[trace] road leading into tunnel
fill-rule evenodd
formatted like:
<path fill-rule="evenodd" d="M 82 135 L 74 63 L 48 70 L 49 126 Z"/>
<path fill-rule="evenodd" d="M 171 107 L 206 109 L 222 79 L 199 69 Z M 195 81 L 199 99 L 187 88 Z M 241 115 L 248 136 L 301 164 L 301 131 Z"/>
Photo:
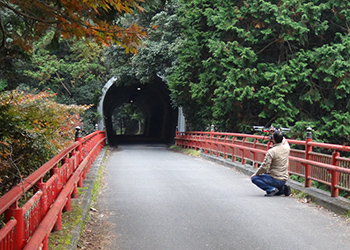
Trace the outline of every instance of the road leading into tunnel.
<path fill-rule="evenodd" d="M 216 250 L 251 249 L 270 250 L 281 249 L 286 250 L 309 249 L 350 249 L 350 227 L 346 220 L 327 211 L 310 204 L 305 204 L 292 197 L 264 197 L 264 193 L 252 184 L 249 177 L 236 171 L 205 160 L 170 151 L 164 147 L 155 145 L 127 145 L 113 150 L 107 161 L 105 186 L 98 199 L 98 211 L 104 215 L 104 222 L 109 231 L 109 244 L 100 247 L 104 249 L 129 250 L 200 250 L 205 249 Z"/>

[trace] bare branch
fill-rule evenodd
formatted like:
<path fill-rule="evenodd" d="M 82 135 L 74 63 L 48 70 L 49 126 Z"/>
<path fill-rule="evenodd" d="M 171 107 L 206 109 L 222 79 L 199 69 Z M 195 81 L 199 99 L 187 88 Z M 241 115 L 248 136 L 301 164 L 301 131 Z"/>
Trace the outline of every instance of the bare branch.
<path fill-rule="evenodd" d="M 45 19 L 40 17 L 36 17 L 28 14 L 24 12 L 20 11 L 13 7 L 9 5 L 2 1 L 0 1 L 0 4 L 4 7 L 9 9 L 18 15 L 25 17 L 32 20 L 48 24 L 54 24 L 58 23 L 57 20 L 49 21 Z"/>
<path fill-rule="evenodd" d="M 258 52 L 256 53 L 259 54 L 263 52 L 263 51 L 276 42 L 276 40 L 274 40 L 268 44 Z"/>
<path fill-rule="evenodd" d="M 0 50 L 5 47 L 6 37 L 6 35 L 4 27 L 2 22 L 1 15 L 0 17 L 0 30 L 2 34 L 2 42 L 1 40 Z"/>
<path fill-rule="evenodd" d="M 70 96 L 72 96 L 71 92 L 69 90 L 66 86 L 63 81 L 60 77 L 58 73 L 56 71 L 56 75 L 60 81 L 65 90 L 67 91 Z"/>

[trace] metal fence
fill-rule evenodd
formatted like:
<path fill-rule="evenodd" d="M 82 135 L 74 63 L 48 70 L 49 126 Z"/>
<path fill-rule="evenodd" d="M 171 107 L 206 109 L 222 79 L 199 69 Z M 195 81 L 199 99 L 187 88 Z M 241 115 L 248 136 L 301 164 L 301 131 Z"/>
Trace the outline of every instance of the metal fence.
<path fill-rule="evenodd" d="M 290 152 L 289 161 L 289 173 L 305 178 L 305 187 L 311 187 L 311 181 L 313 180 L 329 186 L 331 190 L 331 196 L 336 198 L 339 194 L 339 190 L 344 190 L 350 192 L 350 158 L 340 156 L 341 153 L 350 153 L 350 147 L 341 145 L 316 142 L 312 141 L 311 129 L 308 129 L 305 140 L 298 140 L 286 139 L 292 148 Z M 238 161 L 244 164 L 250 164 L 256 168 L 262 163 L 266 152 L 272 145 L 267 136 L 235 133 L 207 132 L 194 131 L 196 132 L 178 132 L 175 137 L 177 146 L 185 148 L 201 149 L 205 153 L 214 154 L 219 157 L 229 158 L 233 161 Z M 294 148 L 303 148 L 301 149 L 293 149 L 293 145 L 298 146 Z M 330 152 L 328 153 L 317 153 L 315 149 L 320 152 Z"/>
<path fill-rule="evenodd" d="M 0 215 L 4 214 L 6 225 L 0 229 L 0 250 L 16 250 L 25 249 L 29 250 L 38 249 L 48 249 L 48 237 L 51 231 L 61 229 L 61 216 L 62 212 L 71 210 L 71 198 L 77 198 L 77 188 L 83 186 L 83 182 L 92 164 L 105 144 L 105 133 L 102 131 L 97 131 L 83 138 L 82 138 L 78 127 L 75 142 L 38 169 L 19 184 L 1 197 L 0 198 Z M 20 200 L 29 193 L 32 193 L 31 198 L 20 207 Z"/>

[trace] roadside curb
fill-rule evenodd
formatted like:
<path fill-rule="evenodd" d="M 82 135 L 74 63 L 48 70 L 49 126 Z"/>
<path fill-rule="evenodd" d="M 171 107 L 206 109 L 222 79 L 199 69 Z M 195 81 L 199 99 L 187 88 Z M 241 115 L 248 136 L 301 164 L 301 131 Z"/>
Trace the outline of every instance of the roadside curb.
<path fill-rule="evenodd" d="M 77 248 L 78 241 L 83 230 L 84 226 L 88 213 L 91 202 L 92 196 L 92 192 L 98 173 L 100 167 L 107 156 L 107 150 L 105 146 L 99 154 L 92 165 L 86 179 L 83 182 L 83 193 L 79 195 L 77 199 L 72 200 L 72 202 L 82 208 L 81 218 L 77 224 L 71 232 L 72 236 L 71 240 L 70 245 L 67 246 L 67 250 L 76 250 Z"/>
<path fill-rule="evenodd" d="M 303 184 L 292 180 L 288 180 L 288 184 L 293 188 L 291 189 L 297 190 L 301 192 L 304 192 L 311 201 L 328 209 L 336 213 L 343 215 L 347 215 L 350 211 L 350 200 L 343 197 L 331 197 L 329 192 L 324 191 L 313 187 L 307 188 L 304 187 Z M 219 157 L 201 152 L 201 158 L 214 162 L 227 167 L 235 169 L 240 172 L 246 175 L 252 175 L 255 171 L 252 165 L 245 164 L 245 165 L 238 162 L 233 162 L 230 160 Z"/>

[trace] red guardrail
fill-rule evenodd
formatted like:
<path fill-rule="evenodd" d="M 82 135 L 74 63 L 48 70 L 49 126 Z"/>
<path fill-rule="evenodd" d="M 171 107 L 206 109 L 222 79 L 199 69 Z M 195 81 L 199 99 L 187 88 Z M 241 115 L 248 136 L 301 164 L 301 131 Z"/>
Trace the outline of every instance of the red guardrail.
<path fill-rule="evenodd" d="M 303 149 L 291 149 L 289 160 L 289 173 L 305 178 L 305 187 L 311 187 L 311 179 L 331 187 L 331 196 L 336 198 L 339 194 L 339 190 L 344 190 L 350 192 L 350 159 L 345 157 L 340 156 L 340 152 L 350 152 L 350 147 L 341 145 L 312 142 L 311 129 L 307 131 L 307 135 L 305 140 L 297 140 L 287 139 L 290 145 L 297 145 Z M 270 142 L 266 143 L 268 136 L 234 133 L 208 132 L 193 131 L 195 132 L 178 132 L 175 138 L 177 146 L 186 148 L 201 149 L 206 153 L 215 154 L 219 157 L 230 158 L 234 161 L 239 161 L 243 164 L 251 163 L 256 169 L 262 162 L 266 152 L 272 144 Z M 321 151 L 330 151 L 330 154 L 313 152 L 313 148 L 317 148 Z"/>
<path fill-rule="evenodd" d="M 104 131 L 97 131 L 83 138 L 79 137 L 80 132 L 77 130 L 77 135 L 76 142 L 64 150 L 49 161 L 0 198 L 0 214 L 5 213 L 5 226 L 0 229 L 0 250 L 43 249 L 48 249 L 48 237 L 51 231 L 61 229 L 61 215 L 62 211 L 71 211 L 71 198 L 77 198 L 77 188 L 82 186 L 88 172 L 92 164 L 105 144 L 105 135 Z M 20 207 L 19 201 L 29 190 L 33 192 L 33 196 Z"/>

